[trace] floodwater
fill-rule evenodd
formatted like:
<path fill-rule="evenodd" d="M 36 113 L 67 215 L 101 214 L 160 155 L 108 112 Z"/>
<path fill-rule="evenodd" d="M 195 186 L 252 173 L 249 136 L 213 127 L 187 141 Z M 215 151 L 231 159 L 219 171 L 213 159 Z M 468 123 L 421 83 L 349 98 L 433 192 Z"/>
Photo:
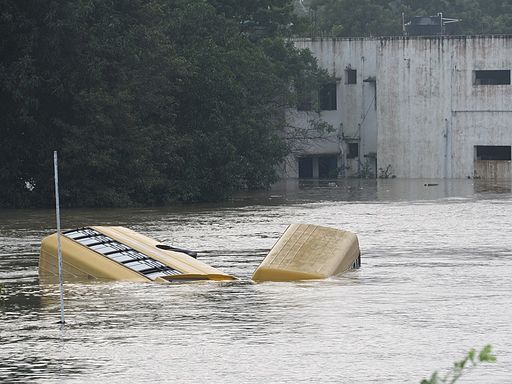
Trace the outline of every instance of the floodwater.
<path fill-rule="evenodd" d="M 40 238 L 55 231 L 54 212 L 48 210 L 0 211 L 0 383 L 152 383 L 156 382 L 197 383 L 418 383 L 436 370 L 444 372 L 470 349 L 492 344 L 498 362 L 480 365 L 464 376 L 460 383 L 512 383 L 512 203 L 511 182 L 491 183 L 469 180 L 449 181 L 393 180 L 301 183 L 293 180 L 265 193 L 240 197 L 226 204 L 156 209 L 62 210 L 63 229 L 89 225 L 122 225 L 177 246 L 199 251 L 200 260 L 240 278 L 234 282 L 192 282 L 167 285 L 113 282 L 65 285 L 65 327 L 59 326 L 58 286 L 38 284 L 37 268 Z M 285 283 L 252 283 L 249 277 L 289 223 L 313 223 L 357 232 L 362 250 L 362 268 L 328 280 Z"/>

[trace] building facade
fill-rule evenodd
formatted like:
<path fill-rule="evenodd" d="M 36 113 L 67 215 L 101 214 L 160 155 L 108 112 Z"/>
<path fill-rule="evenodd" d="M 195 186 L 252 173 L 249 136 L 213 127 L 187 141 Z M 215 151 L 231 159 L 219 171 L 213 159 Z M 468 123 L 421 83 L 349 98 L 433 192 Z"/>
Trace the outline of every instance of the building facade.
<path fill-rule="evenodd" d="M 510 72 L 512 68 L 512 36 L 438 36 L 434 37 L 398 37 L 343 39 L 299 39 L 295 41 L 296 47 L 310 49 L 322 68 L 327 69 L 334 79 L 333 84 L 321 90 L 316 110 L 288 110 L 288 120 L 291 126 L 306 128 L 316 122 L 327 122 L 333 131 L 321 137 L 313 138 L 297 148 L 284 167 L 287 177 L 322 178 L 345 177 L 458 178 L 489 178 L 508 179 L 512 178 L 511 157 L 512 135 L 512 89 Z"/>

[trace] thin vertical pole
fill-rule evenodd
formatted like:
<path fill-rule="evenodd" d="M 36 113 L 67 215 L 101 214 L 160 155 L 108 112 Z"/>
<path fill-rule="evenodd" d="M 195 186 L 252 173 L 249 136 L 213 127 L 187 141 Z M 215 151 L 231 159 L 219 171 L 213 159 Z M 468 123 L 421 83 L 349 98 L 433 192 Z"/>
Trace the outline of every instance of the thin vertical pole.
<path fill-rule="evenodd" d="M 58 170 L 57 151 L 54 151 L 54 169 L 55 191 L 56 210 L 57 232 L 58 256 L 59 289 L 60 287 L 60 304 L 61 324 L 65 324 L 64 315 L 64 297 L 62 265 L 61 238 L 60 240 L 61 233 L 60 220 L 60 204 L 59 200 L 58 177 Z"/>

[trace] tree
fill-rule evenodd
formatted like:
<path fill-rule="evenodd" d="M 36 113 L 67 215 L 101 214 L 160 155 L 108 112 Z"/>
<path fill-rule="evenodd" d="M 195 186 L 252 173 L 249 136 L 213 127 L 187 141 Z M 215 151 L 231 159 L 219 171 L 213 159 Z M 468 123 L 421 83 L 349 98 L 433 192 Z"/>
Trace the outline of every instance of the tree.
<path fill-rule="evenodd" d="M 283 38 L 292 19 L 290 0 L 249 2 L 186 0 L 115 0 L 107 2 L 96 0 L 54 2 L 50 0 L 18 2 L 13 0 L 2 0 L 0 31 L 5 38 L 0 44 L 0 126 L 7 146 L 0 156 L 0 181 L 4 187 L 0 192 L 0 206 L 51 206 L 53 194 L 51 152 L 56 149 L 61 153 L 61 203 L 68 206 L 119 206 L 222 199 L 238 189 L 266 187 L 276 179 L 275 166 L 285 155 L 288 149 L 284 137 L 284 108 L 295 103 L 295 88 L 307 79 L 310 84 L 323 77 L 311 55 L 298 51 Z"/>
<path fill-rule="evenodd" d="M 170 179 L 175 180 L 176 192 L 184 200 L 213 199 L 223 198 L 237 190 L 267 187 L 277 179 L 275 166 L 283 159 L 287 152 L 287 144 L 283 133 L 286 125 L 283 109 L 296 103 L 293 85 L 301 82 L 303 78 L 321 78 L 323 73 L 316 67 L 316 62 L 311 55 L 297 50 L 276 33 L 255 36 L 240 29 L 240 23 L 252 16 L 253 7 L 239 7 L 234 18 L 230 2 L 215 2 L 215 7 L 205 7 L 203 3 L 189 4 L 178 13 L 177 22 L 170 26 L 169 35 L 174 37 L 179 53 L 183 55 L 194 70 L 179 98 L 182 102 L 178 114 L 179 135 L 185 138 L 179 151 L 182 161 L 180 166 L 168 169 Z M 257 18 L 259 25 L 270 25 L 264 18 Z M 199 22 L 200 27 L 193 35 L 188 33 Z"/>
<path fill-rule="evenodd" d="M 6 206 L 50 205 L 52 196 L 51 151 L 57 149 L 61 154 L 62 201 L 64 205 L 125 205 L 135 202 L 153 203 L 157 198 L 152 192 L 163 184 L 158 168 L 151 160 L 154 147 L 169 139 L 175 116 L 175 97 L 180 79 L 186 76 L 181 59 L 173 54 L 173 48 L 166 35 L 159 29 L 165 16 L 163 2 L 112 1 L 56 2 L 41 2 L 6 2 L 3 28 L 12 40 L 2 46 L 2 89 L 4 113 L 1 124 L 8 147 L 1 168 L 0 181 L 9 188 L 3 190 L 0 201 Z"/>

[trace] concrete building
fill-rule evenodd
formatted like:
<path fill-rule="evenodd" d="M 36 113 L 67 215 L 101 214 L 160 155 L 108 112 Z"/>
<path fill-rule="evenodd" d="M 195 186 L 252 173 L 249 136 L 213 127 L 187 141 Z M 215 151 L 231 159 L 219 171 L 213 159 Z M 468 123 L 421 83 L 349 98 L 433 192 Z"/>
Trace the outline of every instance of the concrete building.
<path fill-rule="evenodd" d="M 434 37 L 400 37 L 332 39 L 313 38 L 295 40 L 296 47 L 310 49 L 321 66 L 331 73 L 336 82 L 321 89 L 316 110 L 294 110 L 288 112 L 288 120 L 292 126 L 306 129 L 313 122 L 327 122 L 334 128 L 332 132 L 297 146 L 295 153 L 287 161 L 285 172 L 288 177 L 319 178 L 369 176 L 412 178 L 489 178 L 510 179 L 512 175 L 511 158 L 512 134 L 512 89 L 510 72 L 512 68 L 512 36 L 438 36 Z"/>

